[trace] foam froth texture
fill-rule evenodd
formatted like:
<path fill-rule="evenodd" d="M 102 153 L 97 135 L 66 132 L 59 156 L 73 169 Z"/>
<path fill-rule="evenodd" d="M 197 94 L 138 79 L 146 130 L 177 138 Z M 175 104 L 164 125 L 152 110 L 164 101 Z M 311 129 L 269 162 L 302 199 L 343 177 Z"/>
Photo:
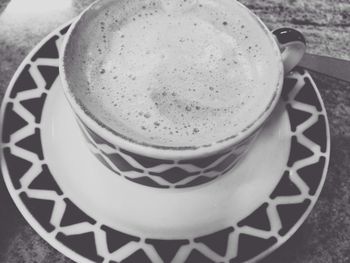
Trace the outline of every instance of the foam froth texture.
<path fill-rule="evenodd" d="M 68 72 L 72 72 L 70 82 L 73 91 L 81 103 L 98 119 L 111 129 L 140 143 L 164 146 L 199 146 L 222 140 L 237 133 L 253 122 L 262 113 L 273 96 L 276 86 L 278 66 L 276 56 L 272 54 L 270 41 L 252 17 L 235 2 L 228 0 L 197 0 L 142 1 L 138 0 L 122 1 L 103 1 L 86 14 L 77 26 L 73 37 L 80 38 L 67 48 Z"/>

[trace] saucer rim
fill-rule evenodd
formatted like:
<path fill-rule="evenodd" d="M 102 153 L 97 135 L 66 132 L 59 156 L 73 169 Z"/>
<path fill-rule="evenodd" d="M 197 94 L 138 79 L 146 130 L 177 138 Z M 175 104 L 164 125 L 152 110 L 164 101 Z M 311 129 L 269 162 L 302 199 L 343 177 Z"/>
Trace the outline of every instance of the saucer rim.
<path fill-rule="evenodd" d="M 52 233 L 48 233 L 37 221 L 19 198 L 19 193 L 22 189 L 17 190 L 13 188 L 12 182 L 11 182 L 7 165 L 4 165 L 4 159 L 2 156 L 2 150 L 0 151 L 1 162 L 1 169 L 0 173 L 2 173 L 6 186 L 11 197 L 19 211 L 34 230 L 46 241 L 59 252 L 78 262 L 93 262 L 74 251 L 70 248 L 57 241 L 52 235 Z M 313 199 L 309 206 L 293 227 L 289 229 L 288 233 L 283 236 L 280 236 L 275 244 L 268 249 L 247 261 L 256 261 L 265 257 L 277 249 L 289 239 L 305 221 L 314 207 L 319 197 L 324 185 L 329 165 L 330 153 L 330 139 L 329 122 L 323 100 L 311 75 L 309 78 L 316 93 L 326 120 L 326 131 L 327 149 L 324 155 L 326 159 L 322 174 L 322 178 L 315 194 L 308 198 Z M 40 48 L 44 44 L 55 35 L 64 36 L 60 31 L 71 24 L 74 19 L 54 30 L 39 42 L 23 60 L 16 70 L 12 78 L 4 95 L 2 104 L 0 110 L 0 119 L 4 120 L 6 104 L 12 100 L 9 95 L 16 81 L 25 67 L 27 63 Z M 2 137 L 3 129 L 0 129 L 0 136 Z M 1 149 L 3 149 L 3 145 L 1 145 Z"/>

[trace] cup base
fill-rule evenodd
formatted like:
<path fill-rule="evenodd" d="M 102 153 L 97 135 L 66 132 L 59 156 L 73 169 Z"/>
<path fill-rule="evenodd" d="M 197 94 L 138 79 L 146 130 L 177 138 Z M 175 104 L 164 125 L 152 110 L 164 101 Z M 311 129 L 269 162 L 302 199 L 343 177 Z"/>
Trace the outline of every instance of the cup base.
<path fill-rule="evenodd" d="M 111 171 L 98 161 L 88 148 L 75 121 L 74 116 L 62 93 L 58 91 L 53 101 L 48 102 L 52 110 L 45 112 L 46 123 L 54 132 L 43 136 L 43 145 L 51 172 L 58 175 L 57 182 L 66 193 L 85 211 L 93 211 L 96 217 L 102 218 L 112 226 L 134 234 L 139 233 L 160 238 L 180 238 L 187 235 L 202 235 L 226 227 L 228 221 L 237 222 L 260 204 L 271 193 L 283 174 L 288 158 L 290 146 L 290 133 L 287 113 L 281 110 L 283 105 L 279 107 L 261 132 L 251 148 L 248 155 L 233 169 L 210 183 L 186 189 L 157 189 L 136 184 L 128 181 Z M 275 136 L 276 129 L 280 133 Z"/>

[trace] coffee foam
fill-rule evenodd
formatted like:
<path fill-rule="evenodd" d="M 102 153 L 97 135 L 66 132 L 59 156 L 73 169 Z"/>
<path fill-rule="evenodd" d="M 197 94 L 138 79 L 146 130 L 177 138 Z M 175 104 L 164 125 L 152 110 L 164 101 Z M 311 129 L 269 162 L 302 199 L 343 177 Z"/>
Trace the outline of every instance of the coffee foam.
<path fill-rule="evenodd" d="M 263 111 L 275 88 L 266 76 L 266 67 L 268 62 L 272 71 L 277 64 L 269 61 L 264 52 L 269 43 L 267 37 L 254 36 L 251 18 L 239 10 L 236 3 L 224 0 L 218 1 L 167 1 L 123 1 L 105 6 L 98 13 L 80 33 L 81 43 L 86 43 L 78 48 L 71 63 L 80 68 L 74 77 L 80 80 L 74 91 L 84 106 L 106 125 L 117 132 L 142 143 L 166 146 L 199 146 L 224 139 L 237 133 L 255 120 Z"/>

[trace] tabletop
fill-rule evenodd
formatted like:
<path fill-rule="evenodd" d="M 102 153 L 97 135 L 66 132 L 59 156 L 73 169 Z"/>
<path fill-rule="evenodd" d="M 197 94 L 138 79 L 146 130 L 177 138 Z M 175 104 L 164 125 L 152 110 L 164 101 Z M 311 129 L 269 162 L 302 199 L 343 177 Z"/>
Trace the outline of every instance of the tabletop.
<path fill-rule="evenodd" d="M 306 221 L 290 240 L 275 252 L 263 260 L 264 263 L 308 263 L 312 262 L 325 263 L 333 262 L 340 263 L 350 262 L 350 116 L 350 84 L 317 74 L 312 73 L 324 100 L 330 124 L 331 138 L 331 157 L 328 175 L 323 191 L 314 209 Z M 242 0 L 240 1 L 254 11 L 267 25 L 271 29 L 283 26 L 293 27 L 303 32 L 307 39 L 309 53 L 331 56 L 350 60 L 350 0 L 271 0 L 258 1 L 252 0 Z M 18 66 L 31 49 L 46 35 L 54 29 L 74 17 L 93 1 L 85 0 L 0 0 L 0 104 L 11 78 Z M 61 263 L 73 262 L 48 245 L 26 222 L 15 206 L 8 193 L 3 180 L 0 175 L 0 262 L 44 263 L 46 262 Z"/>

